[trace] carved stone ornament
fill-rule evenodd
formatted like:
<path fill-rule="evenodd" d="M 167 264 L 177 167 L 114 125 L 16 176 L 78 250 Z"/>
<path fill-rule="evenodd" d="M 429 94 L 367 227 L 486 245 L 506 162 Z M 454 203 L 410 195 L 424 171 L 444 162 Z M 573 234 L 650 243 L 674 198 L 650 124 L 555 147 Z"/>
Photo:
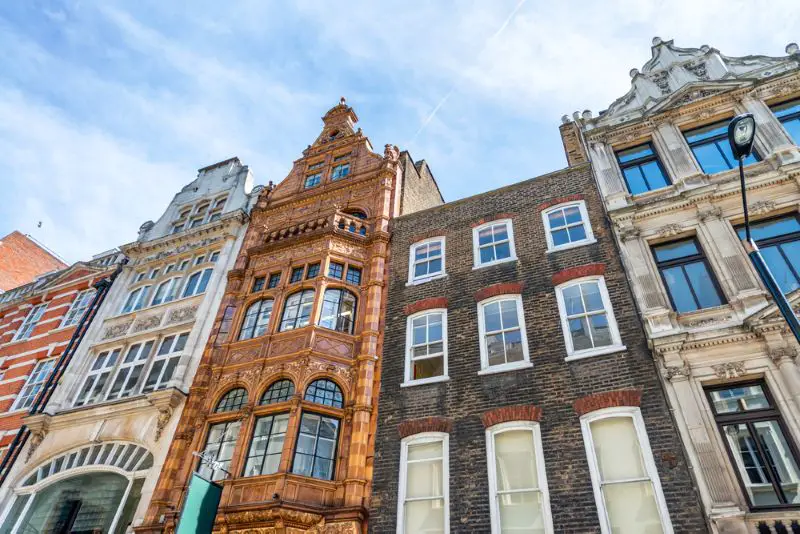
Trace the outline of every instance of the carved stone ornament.
<path fill-rule="evenodd" d="M 700 62 L 695 64 L 688 64 L 684 65 L 684 69 L 685 69 L 696 77 L 701 80 L 709 80 L 705 62 Z"/>
<path fill-rule="evenodd" d="M 632 225 L 627 225 L 623 226 L 618 226 L 618 233 L 622 241 L 627 241 L 639 238 L 640 230 L 636 227 Z"/>
<path fill-rule="evenodd" d="M 704 319 L 699 319 L 694 321 L 690 321 L 684 324 L 685 327 L 690 328 L 698 328 L 712 326 L 726 322 L 732 320 L 732 316 L 724 316 L 720 317 L 715 317 Z"/>
<path fill-rule="evenodd" d="M 685 362 L 683 366 L 665 366 L 662 371 L 664 378 L 671 382 L 683 379 L 688 379 L 691 375 L 691 369 Z"/>
<path fill-rule="evenodd" d="M 27 463 L 35 452 L 47 434 L 47 428 L 39 430 L 32 431 L 30 435 L 29 443 L 30 445 L 26 457 L 25 462 Z"/>
<path fill-rule="evenodd" d="M 767 214 L 775 209 L 775 202 L 771 200 L 761 200 L 749 205 L 749 212 L 758 215 Z"/>
<path fill-rule="evenodd" d="M 167 406 L 159 410 L 156 426 L 155 441 L 158 441 L 160 438 L 164 429 L 171 418 L 173 411 L 172 407 Z"/>
<path fill-rule="evenodd" d="M 171 310 L 170 310 L 167 321 L 167 324 L 171 324 L 183 322 L 191 320 L 195 318 L 198 308 L 197 304 L 193 306 L 188 306 Z"/>
<path fill-rule="evenodd" d="M 134 333 L 140 332 L 154 328 L 158 327 L 161 323 L 163 315 L 154 315 L 138 319 L 135 324 L 133 330 Z"/>
<path fill-rule="evenodd" d="M 713 364 L 712 369 L 715 373 L 717 377 L 725 379 L 731 379 L 740 377 L 746 374 L 744 362 L 730 362 L 722 364 L 714 365 Z"/>
<path fill-rule="evenodd" d="M 126 334 L 131 325 L 132 325 L 133 321 L 129 321 L 127 322 L 109 326 L 105 331 L 103 335 L 103 339 L 109 339 L 122 336 Z"/>
<path fill-rule="evenodd" d="M 682 225 L 676 223 L 672 223 L 664 226 L 656 230 L 658 236 L 662 238 L 675 236 L 683 231 Z"/>
<path fill-rule="evenodd" d="M 705 221 L 708 219 L 718 219 L 722 217 L 722 208 L 719 206 L 711 206 L 711 207 L 700 209 L 698 209 L 698 217 L 701 221 Z"/>
<path fill-rule="evenodd" d="M 667 70 L 653 75 L 652 80 L 660 90 L 662 95 L 666 95 L 670 93 L 670 89 Z"/>
<path fill-rule="evenodd" d="M 797 353 L 795 349 L 791 347 L 781 347 L 777 348 L 769 349 L 768 355 L 775 365 L 779 365 L 785 361 L 792 361 L 796 359 Z"/>

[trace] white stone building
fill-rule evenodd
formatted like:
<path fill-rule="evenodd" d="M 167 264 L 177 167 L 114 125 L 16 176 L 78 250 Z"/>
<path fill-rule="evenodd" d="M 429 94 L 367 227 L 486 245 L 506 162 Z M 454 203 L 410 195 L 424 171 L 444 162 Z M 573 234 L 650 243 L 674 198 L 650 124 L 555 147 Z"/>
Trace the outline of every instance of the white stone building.
<path fill-rule="evenodd" d="M 800 517 L 800 376 L 797 363 L 798 346 L 749 261 L 739 239 L 743 216 L 737 162 L 732 158 L 726 137 L 728 120 L 741 113 L 751 112 L 757 121 L 756 155 L 746 161 L 748 196 L 754 235 L 779 283 L 797 308 L 800 302 L 800 53 L 797 44 L 788 45 L 785 57 L 728 57 L 708 46 L 684 49 L 655 37 L 650 61 L 640 70 L 631 70 L 631 90 L 594 118 L 589 110 L 562 119 L 562 138 L 571 164 L 589 159 L 611 220 L 655 359 L 679 427 L 711 530 L 719 533 L 780 532 L 779 520 L 788 530 Z"/>
<path fill-rule="evenodd" d="M 137 240 L 120 248 L 130 261 L 115 282 L 52 397 L 45 414 L 25 418 L 32 434 L 0 493 L 0 533 L 46 532 L 125 532 L 141 522 L 157 479 L 188 391 L 211 330 L 226 284 L 226 272 L 233 266 L 245 232 L 250 208 L 257 195 L 251 171 L 234 158 L 200 169 L 197 178 L 181 190 L 155 224 L 149 221 L 141 226 Z"/>

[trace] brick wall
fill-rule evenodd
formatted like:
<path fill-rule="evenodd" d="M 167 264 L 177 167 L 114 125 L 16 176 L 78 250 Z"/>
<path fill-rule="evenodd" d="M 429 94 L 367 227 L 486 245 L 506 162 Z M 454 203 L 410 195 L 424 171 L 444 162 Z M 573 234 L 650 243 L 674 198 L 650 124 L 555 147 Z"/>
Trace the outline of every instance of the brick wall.
<path fill-rule="evenodd" d="M 371 533 L 393 532 L 396 527 L 400 440 L 417 421 L 433 418 L 450 421 L 450 532 L 490 532 L 490 520 L 484 422 L 506 420 L 515 413 L 540 423 L 555 532 L 600 532 L 577 409 L 593 409 L 605 402 L 639 402 L 676 533 L 705 532 L 706 530 L 679 439 L 668 410 L 623 271 L 606 223 L 588 164 L 562 171 L 393 220 L 390 280 L 374 469 L 374 489 L 370 523 Z M 602 266 L 626 352 L 568 362 L 554 290 L 554 275 L 585 265 Z M 478 377 L 480 366 L 476 296 L 494 284 L 521 284 L 523 303 L 532 368 Z M 449 378 L 447 382 L 403 388 L 406 306 L 427 299 L 446 299 L 448 312 Z M 539 207 L 553 199 L 583 194 L 597 243 L 548 254 Z M 472 225 L 479 220 L 490 220 L 500 213 L 512 217 L 518 261 L 473 270 Z M 446 278 L 407 287 L 408 247 L 421 236 L 446 235 Z"/>
<path fill-rule="evenodd" d="M 408 152 L 403 151 L 401 155 L 401 165 L 403 169 L 403 183 L 400 213 L 407 214 L 433 207 L 443 203 L 443 199 L 433 176 L 425 160 L 421 160 L 415 163 Z"/>
<path fill-rule="evenodd" d="M 37 277 L 45 273 L 65 268 L 67 265 L 20 232 L 15 231 L 0 239 L 0 291 L 6 291 L 31 282 Z"/>

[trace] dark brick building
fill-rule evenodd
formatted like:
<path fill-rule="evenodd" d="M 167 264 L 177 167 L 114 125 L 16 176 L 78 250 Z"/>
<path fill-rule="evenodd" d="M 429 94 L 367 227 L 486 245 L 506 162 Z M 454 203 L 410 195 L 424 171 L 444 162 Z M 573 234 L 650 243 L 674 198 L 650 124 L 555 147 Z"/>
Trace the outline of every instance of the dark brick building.
<path fill-rule="evenodd" d="M 682 450 L 603 211 L 589 165 L 580 165 L 493 191 L 394 219 L 380 401 L 375 449 L 371 532 L 682 532 L 707 532 Z"/>

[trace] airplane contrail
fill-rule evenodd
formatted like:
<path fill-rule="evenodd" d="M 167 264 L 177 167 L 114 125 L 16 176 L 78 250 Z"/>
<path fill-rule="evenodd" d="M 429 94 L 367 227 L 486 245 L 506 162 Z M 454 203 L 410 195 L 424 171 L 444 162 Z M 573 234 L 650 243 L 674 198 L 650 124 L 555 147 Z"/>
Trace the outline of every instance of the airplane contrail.
<path fill-rule="evenodd" d="M 480 56 L 486 49 L 492 40 L 496 39 L 506 28 L 519 10 L 525 4 L 527 0 L 520 0 L 496 32 L 486 40 L 480 51 L 476 54 L 476 58 Z M 425 119 L 417 131 L 412 138 L 410 142 L 413 142 L 431 121 L 439 110 L 447 101 L 455 91 L 456 84 L 454 83 L 446 95 L 442 98 L 431 112 Z"/>

